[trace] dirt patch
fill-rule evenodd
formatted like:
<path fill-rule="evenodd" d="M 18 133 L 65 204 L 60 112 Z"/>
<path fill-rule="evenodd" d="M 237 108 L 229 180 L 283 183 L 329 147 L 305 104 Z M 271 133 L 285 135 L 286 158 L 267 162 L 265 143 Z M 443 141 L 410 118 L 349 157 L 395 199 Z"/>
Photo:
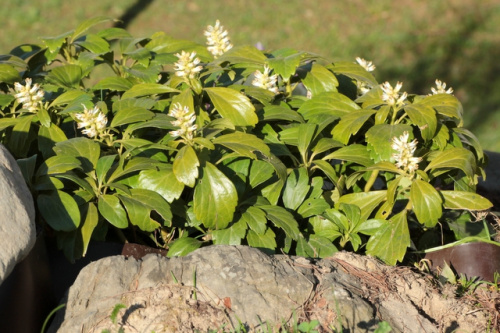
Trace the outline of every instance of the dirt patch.
<path fill-rule="evenodd" d="M 199 300 L 198 298 L 206 299 L 207 297 L 192 287 L 178 285 L 166 284 L 153 288 L 131 291 L 123 294 L 121 304 L 126 306 L 118 312 L 114 323 L 111 318 L 113 309 L 109 309 L 109 314 L 88 331 L 91 332 L 100 333 L 107 328 L 111 332 L 116 332 L 119 328 L 123 328 L 124 332 L 154 332 L 158 333 L 177 332 L 188 333 L 197 331 L 206 332 L 213 330 L 231 329 L 231 325 L 223 304 L 217 305 L 215 301 Z"/>

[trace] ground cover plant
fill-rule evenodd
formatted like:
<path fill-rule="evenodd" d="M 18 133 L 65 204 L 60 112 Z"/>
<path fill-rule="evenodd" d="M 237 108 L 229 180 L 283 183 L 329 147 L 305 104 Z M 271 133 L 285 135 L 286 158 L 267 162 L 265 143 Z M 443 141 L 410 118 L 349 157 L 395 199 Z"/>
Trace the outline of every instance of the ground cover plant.
<path fill-rule="evenodd" d="M 1 106 L 0 139 L 16 157 L 36 201 L 39 223 L 57 238 L 58 245 L 71 260 L 84 256 L 91 239 L 117 239 L 147 243 L 168 249 L 170 256 L 183 255 L 208 244 L 246 244 L 272 253 L 281 252 L 310 257 L 328 257 L 341 248 L 372 255 L 392 265 L 404 260 L 408 247 L 423 251 L 445 237 L 447 242 L 478 235 L 489 238 L 489 230 L 477 230 L 466 213 L 451 219 L 460 210 L 474 211 L 489 209 L 492 203 L 474 192 L 478 177 L 482 177 L 486 158 L 476 137 L 463 126 L 463 107 L 450 88 L 438 79 L 425 96 L 404 92 L 402 82 L 380 84 L 374 77 L 375 64 L 360 58 L 350 61 L 333 61 L 318 55 L 288 48 L 265 52 L 253 46 L 232 46 L 229 33 L 218 20 L 205 29 L 206 45 L 178 39 L 162 31 L 145 38 L 136 38 L 122 28 L 97 28 L 111 19 L 97 16 L 56 37 L 44 38 L 41 44 L 22 45 L 0 58 Z"/>
<path fill-rule="evenodd" d="M 500 3 L 495 0 L 484 0 L 479 7 L 475 0 L 443 0 L 418 2 L 407 0 L 397 1 L 383 0 L 375 2 L 317 0 L 314 6 L 304 6 L 303 1 L 291 0 L 287 2 L 258 0 L 251 3 L 244 1 L 227 1 L 209 2 L 201 0 L 172 0 L 166 4 L 160 1 L 148 0 L 128 0 L 119 2 L 106 0 L 89 0 L 85 6 L 76 6 L 60 0 L 39 0 L 27 1 L 5 0 L 0 10 L 3 32 L 0 36 L 0 48 L 6 52 L 21 43 L 40 43 L 39 37 L 54 36 L 74 28 L 75 24 L 97 14 L 122 18 L 125 22 L 108 25 L 125 26 L 135 36 L 150 36 L 153 31 L 163 30 L 180 39 L 192 39 L 200 44 L 205 43 L 198 27 L 212 24 L 217 17 L 230 29 L 233 41 L 238 45 L 254 45 L 260 43 L 269 48 L 276 49 L 288 47 L 317 53 L 332 59 L 350 61 L 357 56 L 368 58 L 378 65 L 377 76 L 391 82 L 404 81 L 406 90 L 419 94 L 426 94 L 430 83 L 438 78 L 452 86 L 467 112 L 463 115 L 465 126 L 476 134 L 485 149 L 500 152 L 500 142 L 498 135 L 500 101 L 497 92 L 499 85 L 500 27 L 497 23 L 500 19 Z"/>

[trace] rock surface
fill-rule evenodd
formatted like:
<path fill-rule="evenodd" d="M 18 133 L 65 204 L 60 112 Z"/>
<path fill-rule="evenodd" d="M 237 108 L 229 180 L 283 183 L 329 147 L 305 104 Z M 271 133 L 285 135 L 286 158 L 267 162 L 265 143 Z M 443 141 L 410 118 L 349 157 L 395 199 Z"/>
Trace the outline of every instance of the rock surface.
<path fill-rule="evenodd" d="M 67 304 L 65 309 L 59 312 L 48 332 L 101 332 L 105 329 L 115 332 L 121 327 L 127 332 L 206 332 L 210 329 L 236 329 L 241 322 L 250 331 L 255 328 L 276 330 L 285 322 L 318 320 L 321 324 L 320 331 L 332 331 L 342 323 L 343 332 L 372 332 L 382 320 L 388 321 L 395 332 L 451 332 L 457 330 L 471 332 L 483 332 L 488 321 L 487 315 L 451 295 L 445 295 L 434 286 L 429 277 L 406 268 L 386 266 L 371 258 L 341 251 L 330 258 L 316 261 L 282 255 L 269 256 L 256 249 L 242 246 L 210 246 L 198 250 L 185 257 L 169 258 L 151 254 L 139 260 L 117 256 L 102 259 L 84 268 L 62 302 Z M 114 321 L 111 315 L 114 308 L 118 311 Z"/>
<path fill-rule="evenodd" d="M 33 200 L 31 195 L 20 170 L 15 160 L 5 147 L 0 144 L 0 214 L 1 218 L 0 229 L 0 238 L 2 242 L 0 249 L 0 285 L 11 272 L 17 263 L 27 256 L 34 245 L 35 241 L 35 212 Z"/>

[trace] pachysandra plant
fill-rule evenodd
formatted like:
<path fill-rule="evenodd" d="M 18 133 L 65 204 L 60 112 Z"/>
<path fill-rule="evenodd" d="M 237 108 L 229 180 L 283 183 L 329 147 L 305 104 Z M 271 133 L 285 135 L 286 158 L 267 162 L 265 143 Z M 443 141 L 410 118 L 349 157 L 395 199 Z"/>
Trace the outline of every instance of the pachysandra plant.
<path fill-rule="evenodd" d="M 415 95 L 403 91 L 403 83 L 378 83 L 372 73 L 376 68 L 371 62 L 357 57 L 355 62 L 331 61 L 306 52 L 291 50 L 261 51 L 252 46 L 232 46 L 229 34 L 218 21 L 206 29 L 207 45 L 176 39 L 160 31 L 147 38 L 135 38 L 123 29 L 109 28 L 93 32 L 96 25 L 111 21 L 99 16 L 58 37 L 42 39 L 42 45 L 23 45 L 0 57 L 0 140 L 13 153 L 36 200 L 39 222 L 51 233 L 70 260 L 84 256 L 91 240 L 120 239 L 166 247 L 170 256 L 183 255 L 207 244 L 244 244 L 268 251 L 326 258 L 341 248 L 369 254 L 392 264 L 402 261 L 410 246 L 422 251 L 421 235 L 431 232 L 439 233 L 448 211 L 489 209 L 491 202 L 475 193 L 476 180 L 482 175 L 486 158 L 474 134 L 463 128 L 462 105 L 439 79 L 429 95 Z"/>

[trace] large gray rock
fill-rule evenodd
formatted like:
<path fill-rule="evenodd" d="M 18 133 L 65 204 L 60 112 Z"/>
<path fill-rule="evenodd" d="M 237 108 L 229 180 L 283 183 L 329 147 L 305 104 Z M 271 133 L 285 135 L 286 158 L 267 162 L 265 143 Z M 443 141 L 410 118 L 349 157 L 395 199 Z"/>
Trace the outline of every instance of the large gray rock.
<path fill-rule="evenodd" d="M 27 256 L 34 245 L 35 241 L 35 211 L 32 197 L 22 175 L 22 174 L 15 160 L 4 146 L 0 144 L 0 237 L 2 244 L 0 247 L 0 285 L 11 272 L 17 263 Z"/>
<path fill-rule="evenodd" d="M 210 246 L 196 251 L 185 257 L 169 259 L 158 255 L 147 255 L 141 262 L 121 256 L 109 257 L 92 263 L 83 269 L 63 302 L 67 304 L 64 311 L 59 312 L 49 332 L 102 332 L 105 328 L 115 332 L 121 327 L 127 332 L 204 332 L 221 328 L 234 329 L 242 322 L 248 329 L 261 328 L 276 330 L 285 322 L 319 320 L 323 332 L 342 326 L 344 332 L 372 332 L 381 320 L 389 321 L 394 332 L 415 332 L 482 331 L 487 322 L 486 314 L 448 295 L 440 293 L 427 276 L 413 272 L 408 268 L 388 267 L 371 258 L 341 251 L 331 258 L 317 261 L 281 255 L 268 256 L 256 249 L 242 246 Z M 114 308 L 119 310 L 114 321 L 111 315 Z M 123 304 L 123 310 L 115 306 Z"/>

